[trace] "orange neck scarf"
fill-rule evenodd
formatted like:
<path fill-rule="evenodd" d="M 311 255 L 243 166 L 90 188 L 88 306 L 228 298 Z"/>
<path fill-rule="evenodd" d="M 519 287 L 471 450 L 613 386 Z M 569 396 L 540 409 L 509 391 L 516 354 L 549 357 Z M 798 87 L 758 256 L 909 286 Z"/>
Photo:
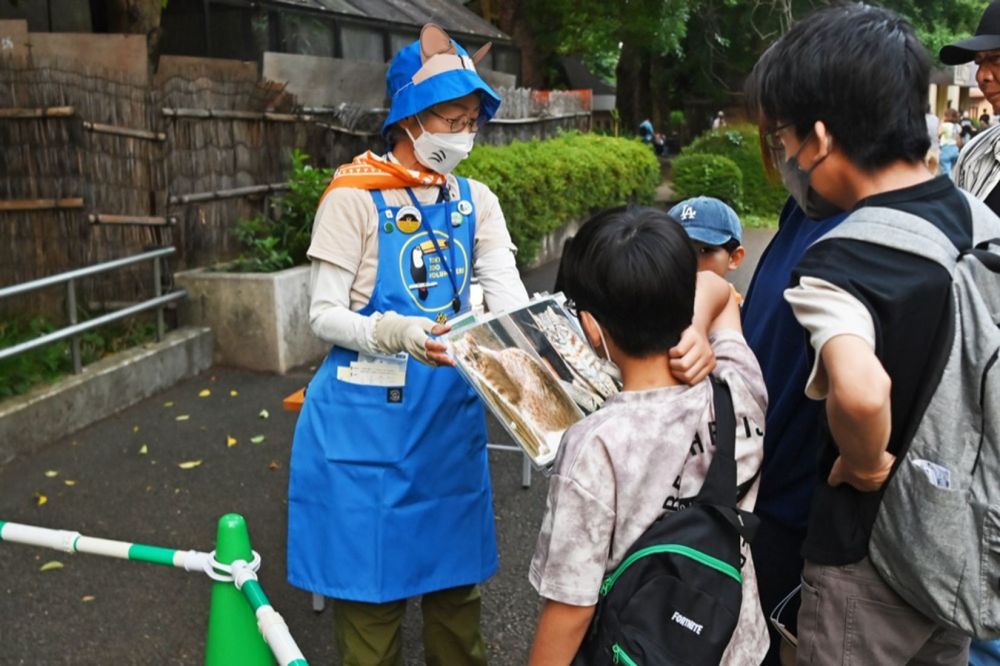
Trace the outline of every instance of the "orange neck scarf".
<path fill-rule="evenodd" d="M 351 163 L 338 167 L 330 184 L 324 194 L 324 198 L 332 189 L 346 187 L 367 190 L 376 190 L 395 189 L 415 186 L 419 187 L 440 186 L 446 184 L 446 176 L 428 171 L 417 171 L 411 170 L 396 162 L 391 161 L 388 157 L 382 157 L 368 151 L 352 159 Z"/>

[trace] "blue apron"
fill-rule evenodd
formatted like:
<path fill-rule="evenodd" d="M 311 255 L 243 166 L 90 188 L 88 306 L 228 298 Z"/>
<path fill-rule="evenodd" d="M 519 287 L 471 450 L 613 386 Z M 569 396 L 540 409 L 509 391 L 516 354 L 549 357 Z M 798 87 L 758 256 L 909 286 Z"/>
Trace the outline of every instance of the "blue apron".
<path fill-rule="evenodd" d="M 288 545 L 288 580 L 294 586 L 335 598 L 380 603 L 487 580 L 498 566 L 483 407 L 473 392 L 453 368 L 431 368 L 409 358 L 403 386 L 365 385 L 344 381 L 359 353 L 334 346 L 310 383 L 294 435 L 290 467 Z M 379 215 L 378 266 L 374 291 L 362 314 L 389 311 L 441 320 L 455 316 L 453 304 L 467 310 L 476 214 L 466 179 L 459 178 L 460 200 L 420 206 L 411 190 L 412 206 L 389 207 L 379 191 L 371 191 Z"/>

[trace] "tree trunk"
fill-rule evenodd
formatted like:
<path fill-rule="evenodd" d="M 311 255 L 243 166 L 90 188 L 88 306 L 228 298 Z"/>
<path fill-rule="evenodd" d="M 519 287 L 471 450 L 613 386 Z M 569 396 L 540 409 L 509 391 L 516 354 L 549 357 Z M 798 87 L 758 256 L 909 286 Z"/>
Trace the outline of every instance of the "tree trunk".
<path fill-rule="evenodd" d="M 541 89 L 546 87 L 544 72 L 544 57 L 540 50 L 537 38 L 530 20 L 529 8 L 530 0 L 499 0 L 494 6 L 497 18 L 497 24 L 499 28 L 510 36 L 515 44 L 520 45 L 521 55 L 521 73 L 519 85 L 532 88 Z"/>
<path fill-rule="evenodd" d="M 650 54 L 637 47 L 630 40 L 623 40 L 620 59 L 616 69 L 617 81 L 617 94 L 616 105 L 619 112 L 623 129 L 627 132 L 636 133 L 639 124 L 645 119 L 653 116 L 650 78 L 651 58 Z"/>

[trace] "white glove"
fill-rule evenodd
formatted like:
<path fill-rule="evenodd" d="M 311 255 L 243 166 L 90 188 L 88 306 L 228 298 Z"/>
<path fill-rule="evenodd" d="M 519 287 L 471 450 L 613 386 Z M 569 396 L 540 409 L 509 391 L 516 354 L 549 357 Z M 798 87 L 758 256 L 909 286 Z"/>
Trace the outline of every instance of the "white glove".
<path fill-rule="evenodd" d="M 427 318 L 415 316 L 402 316 L 393 311 L 388 311 L 379 315 L 374 328 L 374 336 L 376 344 L 382 353 L 389 354 L 405 352 L 418 361 L 426 365 L 435 365 L 428 360 L 425 343 L 428 338 L 428 333 L 435 327 L 435 322 Z"/>

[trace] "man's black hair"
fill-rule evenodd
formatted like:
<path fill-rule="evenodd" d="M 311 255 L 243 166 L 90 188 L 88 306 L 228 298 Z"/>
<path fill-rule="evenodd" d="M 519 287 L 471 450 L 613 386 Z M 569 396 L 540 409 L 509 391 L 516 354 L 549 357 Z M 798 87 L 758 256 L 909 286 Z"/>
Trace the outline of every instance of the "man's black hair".
<path fill-rule="evenodd" d="M 751 115 L 760 119 L 762 128 L 770 131 L 781 125 L 793 125 L 799 139 L 804 141 L 818 119 L 826 124 L 837 147 L 861 170 L 869 172 L 899 160 L 922 161 L 930 145 L 925 119 L 931 59 L 909 23 L 890 10 L 863 4 L 847 4 L 817 10 L 796 24 L 761 56 L 746 83 L 747 103 Z"/>
<path fill-rule="evenodd" d="M 621 349 L 630 356 L 641 357 L 667 350 L 677 344 L 683 331 L 692 323 L 697 264 L 695 251 L 683 227 L 663 211 L 646 207 L 620 207 L 598 213 L 583 225 L 573 239 L 564 246 L 556 287 L 575 303 L 578 310 L 590 312 Z"/>

